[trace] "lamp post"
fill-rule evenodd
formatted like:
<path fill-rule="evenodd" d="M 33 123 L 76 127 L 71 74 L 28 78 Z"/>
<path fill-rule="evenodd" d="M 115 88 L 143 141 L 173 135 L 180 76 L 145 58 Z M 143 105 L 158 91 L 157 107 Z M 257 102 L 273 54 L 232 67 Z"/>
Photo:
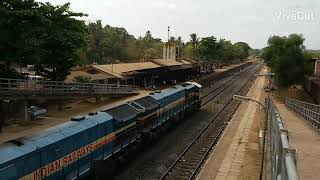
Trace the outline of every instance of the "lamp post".
<path fill-rule="evenodd" d="M 260 167 L 259 180 L 262 180 L 264 164 L 265 148 L 266 140 L 267 128 L 267 124 L 268 116 L 267 107 L 265 105 L 258 101 L 254 99 L 248 97 L 237 95 L 233 95 L 233 99 L 235 100 L 249 102 L 247 101 L 251 101 L 256 103 L 260 105 L 265 111 L 266 115 L 264 131 L 263 136 L 262 154 L 261 156 Z M 268 99 L 269 101 L 269 96 Z"/>
<path fill-rule="evenodd" d="M 168 44 L 170 40 L 170 26 L 168 26 Z"/>
<path fill-rule="evenodd" d="M 237 95 L 233 95 L 233 99 L 235 100 L 242 101 L 246 101 L 246 102 L 250 101 L 258 103 L 259 105 L 263 107 L 263 109 L 266 109 L 265 105 L 264 105 L 260 102 L 256 100 L 252 99 L 248 97 Z"/>

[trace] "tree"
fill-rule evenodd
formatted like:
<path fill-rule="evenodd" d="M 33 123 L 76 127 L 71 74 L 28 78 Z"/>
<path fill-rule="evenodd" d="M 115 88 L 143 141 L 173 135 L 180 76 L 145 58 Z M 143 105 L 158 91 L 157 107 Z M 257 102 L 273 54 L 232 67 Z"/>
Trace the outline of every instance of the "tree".
<path fill-rule="evenodd" d="M 150 30 L 148 30 L 145 35 L 145 38 L 149 40 L 152 40 L 153 38 Z"/>
<path fill-rule="evenodd" d="M 173 36 L 171 36 L 169 40 L 170 43 L 175 43 L 176 42 L 176 38 Z"/>
<path fill-rule="evenodd" d="M 205 60 L 211 61 L 215 59 L 216 59 L 217 55 L 217 42 L 215 37 L 213 36 L 209 37 L 202 38 L 199 46 L 199 50 L 201 58 L 203 58 Z"/>
<path fill-rule="evenodd" d="M 200 39 L 197 35 L 196 33 L 192 33 L 194 34 L 190 34 L 190 42 L 193 48 L 196 49 L 199 43 Z"/>
<path fill-rule="evenodd" d="M 140 58 L 141 59 L 145 60 L 149 60 L 153 58 L 160 58 L 162 54 L 162 52 L 163 42 L 159 39 L 152 37 L 151 32 L 149 31 L 147 31 L 145 37 L 141 37 L 137 39 L 136 44 L 138 55 Z"/>
<path fill-rule="evenodd" d="M 200 41 L 200 39 L 197 35 L 196 33 L 192 33 L 194 34 L 190 34 L 190 42 L 189 42 L 192 46 L 192 58 L 194 59 L 199 57 L 199 50 L 198 46 Z"/>
<path fill-rule="evenodd" d="M 91 83 L 92 82 L 91 77 L 83 76 L 77 76 L 73 78 L 73 82 L 78 83 Z"/>
<path fill-rule="evenodd" d="M 182 39 L 180 35 L 176 40 L 175 43 L 176 43 L 178 47 L 180 47 L 184 46 L 184 41 L 183 43 Z"/>
<path fill-rule="evenodd" d="M 249 50 L 251 49 L 249 45 L 247 43 L 243 42 L 238 42 L 234 44 L 235 56 L 235 58 L 240 60 L 241 61 L 242 61 L 248 57 L 249 55 Z"/>
<path fill-rule="evenodd" d="M 309 61 L 310 57 L 307 53 L 303 44 L 304 43 L 304 39 L 302 35 L 292 34 L 287 37 L 273 36 L 269 38 L 267 47 L 263 49 L 263 57 L 265 61 L 275 74 L 278 81 L 281 86 L 288 86 L 294 84 L 302 84 L 304 80 L 304 76 L 312 73 L 312 63 Z"/>
<path fill-rule="evenodd" d="M 60 6 L 54 6 L 49 3 L 42 3 L 40 7 L 40 11 L 43 17 L 45 17 L 48 22 L 45 27 L 45 30 L 42 39 L 41 47 L 42 51 L 42 56 L 40 62 L 36 66 L 37 71 L 42 75 L 52 80 L 64 80 L 68 74 L 71 67 L 73 67 L 78 59 L 78 54 L 81 48 L 85 45 L 85 41 L 86 27 L 83 21 L 75 19 L 75 17 L 80 17 L 85 16 L 84 14 L 71 12 L 69 9 L 70 4 L 68 3 Z"/>
<path fill-rule="evenodd" d="M 223 39 L 221 40 L 219 40 L 219 45 L 220 43 L 222 44 L 218 46 L 222 48 L 221 49 L 218 54 L 219 54 L 218 60 L 219 60 L 224 63 L 231 63 L 234 59 L 234 47 L 232 43 L 230 42 L 232 41 L 227 41 Z"/>
<path fill-rule="evenodd" d="M 182 58 L 189 59 L 193 59 L 194 57 L 194 53 L 192 45 L 190 43 L 186 43 L 183 47 L 182 45 L 181 52 L 181 54 Z"/>
<path fill-rule="evenodd" d="M 307 50 L 307 53 L 313 58 L 319 59 L 320 57 L 320 51 L 318 50 Z"/>
<path fill-rule="evenodd" d="M 106 37 L 106 33 L 105 33 L 100 20 L 99 20 L 94 23 L 89 23 L 87 27 L 88 27 L 87 43 L 88 45 L 86 49 L 87 64 L 88 63 L 96 63 L 100 64 L 105 62 L 105 50 L 106 46 L 105 45 L 104 40 Z"/>
<path fill-rule="evenodd" d="M 0 41 L 0 59 L 6 61 L 6 65 L 1 68 L 2 74 L 8 74 L 5 72 L 13 72 L 14 70 L 10 69 L 12 64 L 25 64 L 32 63 L 35 59 L 39 59 L 39 53 L 38 48 L 44 27 L 43 27 L 47 22 L 41 15 L 39 11 L 39 4 L 33 0 L 26 0 L 22 1 L 18 0 L 2 0 L 0 3 L 0 32 L 1 36 Z M 7 77 L 6 75 L 1 77 Z"/>
<path fill-rule="evenodd" d="M 54 6 L 48 3 L 39 3 L 32 0 L 26 0 L 22 1 L 18 0 L 2 0 L 0 8 L 0 32 L 3 37 L 0 41 L 0 58 L 6 61 L 8 69 L 12 63 L 23 64 L 36 64 L 37 73 L 47 77 L 53 80 L 64 80 L 69 70 L 75 63 L 78 57 L 78 53 L 85 43 L 85 37 L 86 27 L 83 21 L 79 21 L 74 17 L 81 17 L 85 14 L 70 12 L 68 3 L 60 6 Z"/>

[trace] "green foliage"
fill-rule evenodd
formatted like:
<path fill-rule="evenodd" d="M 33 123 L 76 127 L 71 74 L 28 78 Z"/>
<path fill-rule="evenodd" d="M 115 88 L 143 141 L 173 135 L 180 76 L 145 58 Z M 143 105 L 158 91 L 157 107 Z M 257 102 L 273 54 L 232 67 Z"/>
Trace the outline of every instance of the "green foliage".
<path fill-rule="evenodd" d="M 216 58 L 217 56 L 217 45 L 216 38 L 212 36 L 210 37 L 202 38 L 199 49 L 200 55 L 201 55 L 201 59 L 208 60 L 212 60 Z"/>
<path fill-rule="evenodd" d="M 8 67 L 4 65 L 0 65 L 0 77 L 2 78 L 6 78 L 19 79 L 23 78 L 23 75 L 18 73 L 15 69 L 9 68 Z"/>
<path fill-rule="evenodd" d="M 79 21 L 74 17 L 81 17 L 85 14 L 70 12 L 68 3 L 60 6 L 54 6 L 48 3 L 39 3 L 32 0 L 26 0 L 22 1 L 18 0 L 3 0 L 0 5 L 0 32 L 3 38 L 0 41 L 0 58 L 5 60 L 8 68 L 12 64 L 19 64 L 23 65 L 32 64 L 36 64 L 37 73 L 53 80 L 64 80 L 70 68 L 75 65 L 78 58 L 79 51 L 85 44 L 85 39 L 86 27 L 83 21 Z"/>
<path fill-rule="evenodd" d="M 248 57 L 249 55 L 250 46 L 246 43 L 240 42 L 233 44 L 229 41 L 222 39 L 217 40 L 217 38 L 213 36 L 209 37 L 202 38 L 200 42 L 196 46 L 199 52 L 199 55 L 200 59 L 210 61 L 215 61 L 219 63 L 230 63 L 234 61 L 242 61 Z M 191 41 L 190 44 L 192 44 Z"/>
<path fill-rule="evenodd" d="M 148 30 L 145 36 L 146 37 L 139 37 L 136 41 L 136 56 L 139 57 L 144 60 L 149 60 L 153 58 L 161 58 L 162 54 L 163 42 L 160 40 L 162 39 L 154 38 Z"/>
<path fill-rule="evenodd" d="M 313 58 L 318 59 L 320 58 L 320 51 L 318 50 L 307 50 L 307 52 L 309 55 L 310 56 Z"/>
<path fill-rule="evenodd" d="M 98 21 L 94 23 L 89 23 L 88 28 L 89 31 L 87 40 L 88 46 L 85 53 L 87 60 L 80 62 L 85 64 L 96 63 L 101 64 L 110 63 L 116 60 L 121 60 L 126 62 L 139 59 L 148 60 L 152 58 L 159 58 L 162 53 L 162 41 L 159 39 L 153 38 L 151 32 L 147 31 L 144 37 L 140 37 L 137 39 L 131 35 L 123 28 L 114 27 L 107 25 L 104 27 L 102 26 L 101 21 Z"/>
<path fill-rule="evenodd" d="M 42 16 L 48 21 L 46 24 L 44 33 L 42 36 L 42 44 L 41 42 L 42 56 L 40 61 L 36 66 L 38 71 L 43 75 L 48 78 L 54 80 L 64 80 L 67 75 L 68 75 L 70 68 L 74 66 L 79 57 L 78 54 L 80 49 L 85 46 L 86 27 L 83 21 L 80 21 L 74 18 L 77 17 L 81 17 L 85 14 L 71 12 L 69 9 L 69 3 L 59 6 L 54 6 L 48 3 L 44 3 L 46 4 L 41 4 L 40 9 Z"/>
<path fill-rule="evenodd" d="M 87 48 L 88 49 L 84 50 L 85 57 L 84 55 L 84 60 L 80 62 L 82 64 L 98 62 L 96 63 L 102 63 L 105 61 L 104 57 L 105 51 L 104 53 L 105 43 L 102 41 L 105 39 L 106 35 L 102 26 L 102 25 L 101 21 L 97 21 L 96 23 L 89 23 L 88 26 L 88 32 L 87 39 L 88 45 L 87 43 Z M 86 57 L 89 60 L 87 61 L 86 62 Z"/>
<path fill-rule="evenodd" d="M 238 59 L 243 60 L 249 56 L 249 50 L 251 49 L 249 45 L 247 43 L 243 42 L 238 42 L 234 44 L 234 53 L 235 53 L 234 55 L 236 59 Z"/>
<path fill-rule="evenodd" d="M 11 64 L 22 63 L 26 63 L 30 62 L 35 58 L 37 54 L 36 49 L 41 41 L 38 39 L 42 36 L 43 26 L 46 22 L 45 19 L 41 17 L 39 10 L 39 4 L 33 0 L 27 0 L 23 1 L 19 0 L 2 0 L 0 3 L 0 32 L 1 36 L 0 41 L 0 59 L 6 61 L 7 67 L 6 69 L 8 70 Z"/>
<path fill-rule="evenodd" d="M 200 41 L 200 38 L 198 37 L 196 33 L 194 33 L 190 35 L 190 42 L 193 48 L 196 48 L 198 45 Z"/>
<path fill-rule="evenodd" d="M 258 49 L 250 49 L 248 52 L 250 57 L 251 56 L 260 57 L 262 54 L 262 50 Z"/>
<path fill-rule="evenodd" d="M 286 37 L 273 36 L 269 38 L 267 47 L 263 49 L 263 57 L 266 63 L 272 70 L 275 74 L 280 85 L 283 86 L 288 86 L 294 84 L 302 84 L 304 79 L 304 75 L 310 74 L 312 72 L 313 66 L 310 60 L 311 57 L 308 55 L 303 44 L 304 43 L 304 39 L 302 35 L 292 34 Z"/>
<path fill-rule="evenodd" d="M 183 46 L 182 47 L 180 51 L 181 51 L 181 56 L 186 59 L 194 59 L 193 57 L 194 55 L 193 48 L 191 44 L 189 43 L 187 43 Z"/>
<path fill-rule="evenodd" d="M 192 54 L 191 58 L 195 59 L 199 58 L 199 50 L 198 46 L 200 42 L 200 39 L 196 33 L 194 33 L 190 35 L 190 40 L 189 44 L 190 43 L 192 47 Z"/>
<path fill-rule="evenodd" d="M 151 32 L 148 30 L 144 36 L 137 38 L 127 32 L 125 28 L 114 27 L 107 25 L 103 26 L 101 20 L 87 25 L 82 21 L 78 19 L 86 15 L 70 11 L 69 3 L 62 5 L 55 6 L 48 3 L 41 3 L 34 0 L 2 0 L 0 3 L 0 60 L 5 60 L 5 65 L 0 68 L 0 75 L 8 75 L 12 77 L 18 77 L 11 65 L 16 65 L 24 66 L 30 64 L 35 64 L 37 74 L 52 80 L 64 80 L 68 74 L 71 67 L 77 65 L 84 65 L 94 63 L 102 64 L 121 61 L 126 62 L 141 60 L 145 61 L 150 59 L 162 57 L 163 42 L 158 38 L 153 37 Z M 218 40 L 214 37 L 207 37 L 200 39 L 196 33 L 190 34 L 190 41 L 186 43 L 183 42 L 181 37 L 171 37 L 169 42 L 175 42 L 180 49 L 183 58 L 194 59 L 217 60 L 223 62 L 229 62 L 247 57 L 250 47 L 245 43 L 240 42 L 233 45 L 231 42 L 223 39 Z"/>
<path fill-rule="evenodd" d="M 92 82 L 91 77 L 83 76 L 76 76 L 75 78 L 74 76 L 73 82 L 78 83 L 91 83 Z"/>

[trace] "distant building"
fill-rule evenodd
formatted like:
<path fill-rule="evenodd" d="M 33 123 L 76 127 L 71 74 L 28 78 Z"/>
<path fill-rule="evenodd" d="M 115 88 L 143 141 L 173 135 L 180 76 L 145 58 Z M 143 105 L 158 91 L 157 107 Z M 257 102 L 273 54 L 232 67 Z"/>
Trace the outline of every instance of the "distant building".
<path fill-rule="evenodd" d="M 163 59 L 168 59 L 178 61 L 180 60 L 180 50 L 178 46 L 174 43 L 166 42 L 168 43 L 164 43 L 163 50 Z"/>
<path fill-rule="evenodd" d="M 66 82 L 73 82 L 74 78 L 78 76 L 82 76 L 89 77 L 92 81 L 100 83 L 125 84 L 134 84 L 144 86 L 152 84 L 157 84 L 173 80 L 184 81 L 191 78 L 196 76 L 199 71 L 199 66 L 197 63 L 185 60 L 177 61 L 169 59 L 155 59 L 148 62 L 130 63 L 109 64 L 101 65 L 87 65 L 86 67 L 82 67 L 74 68 L 67 77 Z"/>

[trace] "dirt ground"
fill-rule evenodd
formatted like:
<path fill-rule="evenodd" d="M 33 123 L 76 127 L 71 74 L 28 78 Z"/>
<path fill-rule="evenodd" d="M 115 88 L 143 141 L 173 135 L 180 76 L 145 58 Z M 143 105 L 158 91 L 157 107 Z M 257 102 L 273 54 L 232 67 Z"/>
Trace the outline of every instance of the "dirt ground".
<path fill-rule="evenodd" d="M 296 86 L 296 88 L 291 87 L 285 88 L 280 88 L 274 95 L 277 99 L 283 102 L 284 102 L 285 97 L 287 97 L 303 101 L 311 103 L 315 103 L 310 95 L 304 90 L 302 86 Z"/>

